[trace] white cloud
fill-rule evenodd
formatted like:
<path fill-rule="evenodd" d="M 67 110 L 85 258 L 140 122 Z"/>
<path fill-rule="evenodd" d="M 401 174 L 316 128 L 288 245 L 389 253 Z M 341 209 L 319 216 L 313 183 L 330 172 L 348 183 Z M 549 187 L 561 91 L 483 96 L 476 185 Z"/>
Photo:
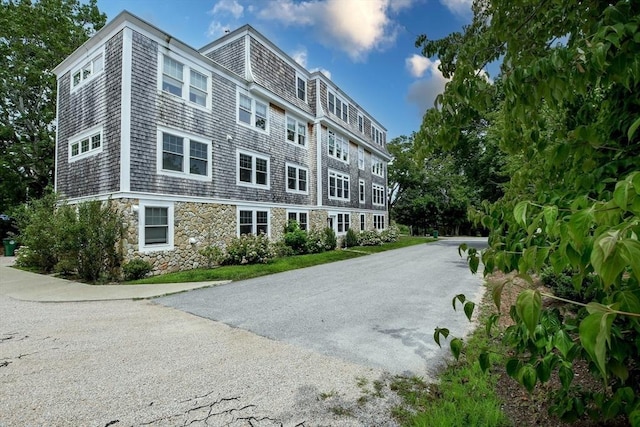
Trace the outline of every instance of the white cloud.
<path fill-rule="evenodd" d="M 422 114 L 429 108 L 434 107 L 434 103 L 437 96 L 444 92 L 445 86 L 449 80 L 444 77 L 438 68 L 440 61 L 432 61 L 425 57 L 414 54 L 412 57 L 406 59 L 406 65 L 411 75 L 421 79 L 414 82 L 408 87 L 407 100 L 418 107 L 419 112 Z"/>
<path fill-rule="evenodd" d="M 391 15 L 401 9 L 409 6 L 415 0 L 305 0 L 301 1 L 287 0 L 269 0 L 258 13 L 259 17 L 266 20 L 274 20 L 286 25 L 312 27 L 322 43 L 329 47 L 336 47 L 346 52 L 353 61 L 363 61 L 369 52 L 375 49 L 382 50 L 394 43 L 398 30 L 398 24 L 392 20 Z"/>
<path fill-rule="evenodd" d="M 330 71 L 323 68 L 315 68 L 310 70 L 311 73 L 315 72 L 319 72 L 329 79 L 331 79 L 331 73 Z"/>
<path fill-rule="evenodd" d="M 214 38 L 220 37 L 224 35 L 227 30 L 228 32 L 229 28 L 230 27 L 224 25 L 217 21 L 212 21 L 209 26 L 207 32 L 207 36 Z"/>
<path fill-rule="evenodd" d="M 307 64 L 307 60 L 308 54 L 306 49 L 304 48 L 299 48 L 299 49 L 291 54 L 292 58 L 300 65 L 305 68 L 306 68 Z"/>
<path fill-rule="evenodd" d="M 471 9 L 473 0 L 440 0 L 440 3 L 449 9 L 453 14 L 466 18 L 470 16 L 472 11 Z"/>
<path fill-rule="evenodd" d="M 232 15 L 235 19 L 239 19 L 243 15 L 244 7 L 237 2 L 237 0 L 219 0 L 214 6 L 210 12 L 210 14 L 214 15 L 218 14 L 227 15 Z"/>
<path fill-rule="evenodd" d="M 413 54 L 413 55 L 405 60 L 405 63 L 409 71 L 413 77 L 419 78 L 423 76 L 427 70 L 431 70 L 433 74 L 433 72 L 440 72 L 436 69 L 440 62 L 433 62 L 428 58 L 417 54 Z"/>

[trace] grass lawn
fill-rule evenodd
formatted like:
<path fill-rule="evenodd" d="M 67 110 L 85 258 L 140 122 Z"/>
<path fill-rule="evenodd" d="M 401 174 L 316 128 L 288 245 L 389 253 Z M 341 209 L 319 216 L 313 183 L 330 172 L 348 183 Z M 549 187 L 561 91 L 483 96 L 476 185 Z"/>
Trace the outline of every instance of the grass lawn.
<path fill-rule="evenodd" d="M 265 264 L 238 265 L 224 266 L 211 269 L 195 269 L 155 276 L 139 280 L 129 282 L 125 284 L 151 284 L 230 280 L 234 281 L 242 280 L 322 264 L 344 260 L 379 252 L 435 241 L 436 239 L 425 237 L 401 236 L 398 241 L 378 246 L 361 246 L 350 248 L 346 250 L 338 250 L 320 253 L 279 258 Z"/>

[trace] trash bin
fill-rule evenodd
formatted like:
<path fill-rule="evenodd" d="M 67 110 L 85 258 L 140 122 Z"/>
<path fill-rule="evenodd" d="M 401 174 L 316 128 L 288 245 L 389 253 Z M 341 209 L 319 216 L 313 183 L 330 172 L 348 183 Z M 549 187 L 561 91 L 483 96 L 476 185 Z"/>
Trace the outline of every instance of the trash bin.
<path fill-rule="evenodd" d="M 16 247 L 16 241 L 13 239 L 9 238 L 5 238 L 4 240 L 3 238 L 4 251 L 4 255 L 7 256 L 14 256 Z"/>
<path fill-rule="evenodd" d="M 438 236 L 438 232 L 437 230 L 433 230 L 433 238 L 436 238 L 437 240 Z"/>

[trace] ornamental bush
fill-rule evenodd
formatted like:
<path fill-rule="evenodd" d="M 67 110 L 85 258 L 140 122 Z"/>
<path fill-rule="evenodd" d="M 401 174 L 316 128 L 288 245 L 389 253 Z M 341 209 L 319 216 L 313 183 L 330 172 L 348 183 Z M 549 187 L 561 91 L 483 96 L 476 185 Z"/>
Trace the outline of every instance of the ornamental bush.
<path fill-rule="evenodd" d="M 377 246 L 382 245 L 382 240 L 379 233 L 374 230 L 364 230 L 366 231 L 361 231 L 358 237 L 359 245 L 362 246 Z"/>
<path fill-rule="evenodd" d="M 226 245 L 226 255 L 222 261 L 223 265 L 240 265 L 247 264 L 266 263 L 274 257 L 274 252 L 267 236 L 262 233 L 258 235 L 248 234 L 244 234 L 239 237 L 234 238 Z"/>
<path fill-rule="evenodd" d="M 359 240 L 357 235 L 355 231 L 351 228 L 350 227 L 347 231 L 347 232 L 343 241 L 343 246 L 346 247 L 351 247 L 358 246 L 359 244 Z"/>
<path fill-rule="evenodd" d="M 148 262 L 139 258 L 136 258 L 127 263 L 123 265 L 123 272 L 125 280 L 138 280 L 146 277 L 148 273 L 152 271 L 152 265 Z"/>

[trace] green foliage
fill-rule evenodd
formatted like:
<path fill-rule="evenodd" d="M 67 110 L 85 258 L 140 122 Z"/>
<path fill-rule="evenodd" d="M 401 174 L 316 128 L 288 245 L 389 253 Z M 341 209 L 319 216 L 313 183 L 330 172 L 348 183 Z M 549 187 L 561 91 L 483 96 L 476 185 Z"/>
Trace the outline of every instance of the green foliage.
<path fill-rule="evenodd" d="M 223 249 L 216 245 L 212 245 L 204 248 L 198 252 L 207 260 L 208 268 L 211 268 L 216 265 L 221 265 L 224 260 L 226 255 Z"/>
<path fill-rule="evenodd" d="M 307 245 L 306 250 L 308 254 L 312 254 L 324 252 L 326 248 L 324 243 L 325 235 L 324 230 L 311 229 L 307 234 Z"/>
<path fill-rule="evenodd" d="M 382 245 L 382 240 L 379 233 L 374 230 L 364 230 L 359 233 L 358 238 L 358 246 L 373 246 Z"/>
<path fill-rule="evenodd" d="M 43 1 L 21 0 L 5 0 L 0 3 L 0 212 L 24 202 L 28 197 L 38 198 L 45 194 L 46 187 L 52 183 L 55 151 L 56 77 L 51 70 L 105 24 L 106 16 L 98 11 L 96 0 L 81 2 L 77 0 L 49 0 Z"/>
<path fill-rule="evenodd" d="M 324 250 L 331 251 L 331 250 L 335 250 L 337 246 L 337 238 L 335 233 L 333 229 L 329 227 L 326 227 L 323 232 L 324 236 L 323 237 L 323 244 Z"/>
<path fill-rule="evenodd" d="M 226 246 L 226 253 L 221 263 L 223 265 L 240 265 L 249 264 L 266 263 L 274 257 L 274 253 L 269 241 L 268 237 L 264 234 L 255 235 L 251 234 L 246 234 L 232 239 Z"/>
<path fill-rule="evenodd" d="M 557 275 L 569 269 L 574 290 L 588 289 L 585 304 L 577 300 L 562 309 L 571 316 L 541 305 L 541 293 L 530 290 L 521 294 L 510 313 L 516 324 L 505 333 L 505 340 L 515 355 L 506 363 L 507 371 L 530 391 L 538 382 L 546 382 L 555 370 L 561 380 L 562 390 L 553 396 L 555 414 L 568 421 L 587 415 L 601 421 L 624 415 L 629 421 L 640 418 L 640 336 L 640 162 L 640 106 L 636 96 L 640 91 L 640 3 L 627 1 L 543 2 L 528 8 L 506 0 L 476 2 L 473 22 L 461 32 L 433 42 L 422 35 L 417 42 L 427 56 L 438 54 L 444 76 L 453 78 L 439 100 L 439 109 L 426 114 L 421 139 L 435 151 L 465 146 L 468 127 L 480 121 L 486 124 L 482 138 L 500 148 L 505 157 L 500 169 L 510 177 L 504 188 L 503 198 L 486 203 L 473 215 L 476 222 L 490 230 L 489 248 L 480 253 L 467 252 L 471 268 L 483 261 L 486 275 L 497 269 L 507 273 L 514 270 L 525 280 L 550 265 Z M 572 388 L 573 363 L 582 359 L 602 381 L 603 391 Z M 502 57 L 502 75 L 491 85 L 478 70 Z M 501 286 L 493 297 L 498 302 Z"/>
<path fill-rule="evenodd" d="M 355 231 L 351 228 L 349 228 L 344 238 L 343 243 L 344 247 L 351 247 L 358 246 L 359 242 L 358 236 Z"/>
<path fill-rule="evenodd" d="M 18 238 L 21 244 L 28 248 L 19 258 L 19 265 L 37 269 L 43 272 L 56 271 L 67 275 L 76 274 L 86 281 L 95 282 L 102 279 L 118 280 L 122 258 L 122 251 L 119 245 L 123 235 L 121 215 L 111 207 L 110 202 L 91 201 L 72 206 L 63 203 L 59 205 L 53 193 L 24 206 L 17 214 L 22 232 Z"/>
<path fill-rule="evenodd" d="M 291 248 L 293 254 L 303 254 L 308 253 L 308 246 L 307 231 L 300 229 L 299 224 L 295 220 L 290 220 L 285 228 L 285 233 L 283 239 L 285 245 Z"/>
<path fill-rule="evenodd" d="M 140 258 L 136 258 L 123 265 L 122 270 L 123 268 L 124 279 L 128 281 L 141 279 L 147 276 L 152 270 L 152 265 L 148 262 Z"/>

